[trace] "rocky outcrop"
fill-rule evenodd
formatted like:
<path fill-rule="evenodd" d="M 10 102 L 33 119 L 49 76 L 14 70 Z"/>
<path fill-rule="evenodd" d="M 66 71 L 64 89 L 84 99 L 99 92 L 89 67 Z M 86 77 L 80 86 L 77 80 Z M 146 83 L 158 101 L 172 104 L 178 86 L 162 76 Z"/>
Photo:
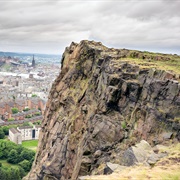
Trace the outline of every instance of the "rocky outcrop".
<path fill-rule="evenodd" d="M 161 158 L 167 155 L 166 153 L 162 153 L 156 154 L 155 153 L 152 148 L 146 141 L 142 140 L 141 141 L 141 142 L 137 144 L 136 145 L 129 148 L 124 152 L 124 156 L 123 161 L 124 165 L 128 166 L 132 166 L 139 163 L 146 165 L 153 165 Z"/>
<path fill-rule="evenodd" d="M 165 71 L 148 68 L 144 69 L 137 65 L 130 63 L 122 59 L 130 52 L 124 50 L 110 49 L 97 42 L 82 41 L 78 44 L 72 43 L 69 48 L 68 46 L 63 54 L 61 72 L 59 76 L 53 84 L 46 107 L 45 115 L 42 126 L 37 154 L 32 168 L 26 179 L 32 180 L 33 179 L 53 180 L 57 179 L 66 180 L 70 179 L 75 180 L 80 175 L 95 174 L 98 167 L 105 162 L 109 162 L 121 164 L 124 150 L 142 139 L 146 140 L 152 145 L 162 143 L 166 143 L 170 139 L 175 142 L 180 140 L 180 127 L 179 123 L 180 113 L 180 84 L 175 78 Z"/>

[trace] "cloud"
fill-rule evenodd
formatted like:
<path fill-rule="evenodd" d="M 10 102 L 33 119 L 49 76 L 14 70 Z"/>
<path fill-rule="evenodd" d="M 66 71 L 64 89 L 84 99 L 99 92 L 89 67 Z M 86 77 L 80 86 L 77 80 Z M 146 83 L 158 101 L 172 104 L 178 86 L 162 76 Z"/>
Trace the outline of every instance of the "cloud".
<path fill-rule="evenodd" d="M 165 51 L 180 54 L 178 50 L 180 46 L 180 12 L 178 7 L 180 7 L 180 1 L 173 0 L 143 1 L 136 1 L 132 0 L 122 1 L 99 0 L 85 1 L 69 1 L 55 0 L 51 1 L 43 0 L 35 1 L 37 0 L 11 1 L 13 0 L 0 2 L 0 10 L 1 14 L 0 19 L 0 47 L 5 51 L 20 51 L 47 53 L 62 53 L 65 47 L 69 45 L 72 41 L 78 41 L 85 39 L 100 41 L 108 46 L 113 46 L 121 48 L 132 48 L 153 51 Z"/>

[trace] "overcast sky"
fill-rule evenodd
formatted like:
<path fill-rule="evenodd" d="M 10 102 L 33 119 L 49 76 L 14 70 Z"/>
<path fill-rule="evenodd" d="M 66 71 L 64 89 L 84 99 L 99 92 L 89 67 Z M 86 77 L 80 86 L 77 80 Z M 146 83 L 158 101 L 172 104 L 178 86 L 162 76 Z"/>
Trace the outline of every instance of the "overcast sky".
<path fill-rule="evenodd" d="M 70 1 L 56 0 L 24 0 L 20 1 L 16 0 L 8 0 L 4 1 L 0 0 L 0 51 L 22 52 L 39 53 L 62 54 L 66 46 L 68 46 L 72 41 L 77 42 L 84 39 L 100 41 L 105 45 L 109 47 L 124 48 L 169 53 L 175 53 L 180 54 L 180 0 L 131 0 L 85 0 L 80 1 L 74 0 Z"/>

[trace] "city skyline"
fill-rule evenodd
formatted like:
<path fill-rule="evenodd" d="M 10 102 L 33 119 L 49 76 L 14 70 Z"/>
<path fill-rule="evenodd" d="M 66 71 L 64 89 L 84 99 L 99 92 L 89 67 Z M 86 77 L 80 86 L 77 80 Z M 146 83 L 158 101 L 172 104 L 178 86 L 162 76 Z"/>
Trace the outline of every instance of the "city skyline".
<path fill-rule="evenodd" d="M 104 0 L 84 1 L 63 1 L 57 0 L 52 2 L 47 0 L 29 1 L 15 1 L 0 1 L 0 8 L 1 12 L 0 21 L 0 51 L 7 52 L 32 53 L 45 54 L 62 54 L 66 46 L 68 46 L 73 41 L 78 42 L 84 39 L 99 41 L 109 47 L 122 48 L 176 54 L 180 54 L 180 12 L 178 8 L 180 7 L 180 1 L 173 0 L 173 1 L 166 0 L 150 1 L 135 1 L 131 0 L 127 1 L 112 1 Z"/>

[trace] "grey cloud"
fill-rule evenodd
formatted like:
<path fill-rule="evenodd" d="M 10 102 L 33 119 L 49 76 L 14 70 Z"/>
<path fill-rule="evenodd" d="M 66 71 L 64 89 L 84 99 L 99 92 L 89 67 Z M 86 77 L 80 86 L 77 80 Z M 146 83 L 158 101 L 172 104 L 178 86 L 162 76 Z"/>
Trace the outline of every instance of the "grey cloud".
<path fill-rule="evenodd" d="M 166 0 L 152 1 L 135 1 L 131 0 L 125 1 L 58 1 L 46 1 L 42 0 L 38 1 L 24 1 L 14 2 L 12 1 L 0 2 L 0 44 L 1 50 L 16 51 L 24 51 L 24 50 L 32 52 L 34 51 L 54 53 L 58 53 L 63 51 L 65 46 L 69 45 L 71 41 L 79 41 L 82 39 L 93 39 L 104 43 L 109 46 L 124 47 L 132 47 L 150 50 L 154 47 L 157 49 L 169 48 L 171 52 L 177 53 L 180 42 L 180 12 L 177 7 L 180 7 L 180 1 L 170 1 Z"/>

